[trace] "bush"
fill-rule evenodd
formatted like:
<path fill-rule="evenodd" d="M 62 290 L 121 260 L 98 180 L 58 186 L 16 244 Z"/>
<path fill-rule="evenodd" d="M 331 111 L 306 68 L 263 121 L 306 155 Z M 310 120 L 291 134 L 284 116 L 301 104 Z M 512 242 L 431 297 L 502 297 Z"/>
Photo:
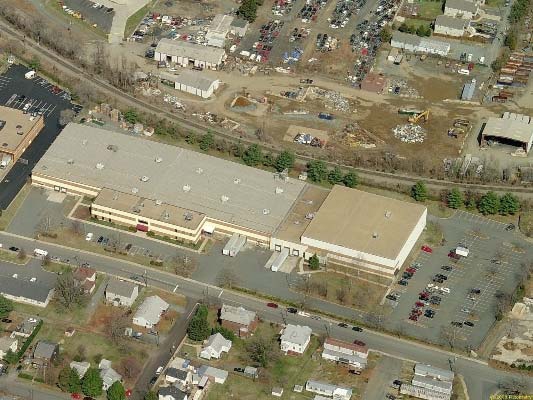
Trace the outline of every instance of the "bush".
<path fill-rule="evenodd" d="M 318 256 L 315 253 L 309 260 L 309 268 L 312 270 L 317 270 L 320 268 L 320 264 Z"/>
<path fill-rule="evenodd" d="M 428 191 L 424 183 L 420 181 L 411 187 L 411 197 L 417 201 L 420 202 L 427 200 L 428 196 Z"/>
<path fill-rule="evenodd" d="M 236 338 L 234 332 L 224 327 L 220 326 L 217 326 L 211 330 L 211 334 L 213 334 L 220 333 L 224 338 L 233 342 Z"/>

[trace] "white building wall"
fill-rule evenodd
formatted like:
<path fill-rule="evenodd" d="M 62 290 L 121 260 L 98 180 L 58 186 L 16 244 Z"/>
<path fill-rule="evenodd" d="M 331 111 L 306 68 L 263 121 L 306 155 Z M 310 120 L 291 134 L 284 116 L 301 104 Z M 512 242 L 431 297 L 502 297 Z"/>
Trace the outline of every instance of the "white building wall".
<path fill-rule="evenodd" d="M 439 34 L 446 35 L 448 36 L 459 37 L 463 36 L 464 32 L 464 30 L 455 29 L 453 28 L 441 25 L 435 25 L 434 33 Z"/>
<path fill-rule="evenodd" d="M 454 17 L 471 20 L 473 17 L 475 15 L 470 12 L 461 10 L 454 9 L 449 7 L 445 7 L 444 15 Z"/>
<path fill-rule="evenodd" d="M 423 214 L 411 233 L 408 238 L 404 245 L 400 251 L 398 256 L 396 260 L 397 264 L 397 268 L 400 268 L 403 264 L 416 243 L 418 239 L 422 233 L 426 225 L 427 213 L 427 209 L 425 209 Z"/>
<path fill-rule="evenodd" d="M 299 243 L 295 243 L 279 239 L 272 237 L 269 248 L 271 250 L 280 252 L 284 248 L 289 248 L 289 255 L 303 257 L 305 252 L 308 248 L 308 246 L 304 244 Z"/>

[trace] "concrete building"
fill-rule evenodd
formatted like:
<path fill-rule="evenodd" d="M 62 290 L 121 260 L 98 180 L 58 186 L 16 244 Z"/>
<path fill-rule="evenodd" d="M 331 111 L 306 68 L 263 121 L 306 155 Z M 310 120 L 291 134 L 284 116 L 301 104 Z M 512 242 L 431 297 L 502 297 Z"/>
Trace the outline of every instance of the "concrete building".
<path fill-rule="evenodd" d="M 151 329 L 159 323 L 161 315 L 168 310 L 169 304 L 159 297 L 160 296 L 155 295 L 146 298 L 136 311 L 133 317 L 133 324 L 144 327 L 144 328 Z"/>
<path fill-rule="evenodd" d="M 467 0 L 446 0 L 445 4 L 444 15 L 446 16 L 460 18 L 470 20 L 479 13 L 479 6 L 474 2 Z"/>
<path fill-rule="evenodd" d="M 13 338 L 9 336 L 2 336 L 4 337 L 0 337 L 0 360 L 4 358 L 9 351 L 16 353 L 16 352 L 18 348 L 18 340 L 17 338 Z"/>
<path fill-rule="evenodd" d="M 137 297 L 139 293 L 137 285 L 130 282 L 116 279 L 111 279 L 107 285 L 105 292 L 105 297 L 107 302 L 111 302 L 116 306 L 120 306 L 131 307 Z"/>
<path fill-rule="evenodd" d="M 254 332 L 258 324 L 258 319 L 255 312 L 246 310 L 242 307 L 237 307 L 223 304 L 220 310 L 220 320 L 223 327 L 232 331 L 237 337 L 248 337 Z"/>
<path fill-rule="evenodd" d="M 418 36 L 397 31 L 394 31 L 391 41 L 391 46 L 397 48 L 403 49 L 407 51 L 412 52 L 447 56 L 450 51 L 450 44 L 448 43 L 428 38 L 423 38 Z"/>
<path fill-rule="evenodd" d="M 26 114 L 21 110 L 0 106 L 0 168 L 4 169 L 10 164 L 15 163 L 37 136 L 44 126 L 44 120 L 42 116 L 33 116 Z"/>
<path fill-rule="evenodd" d="M 368 348 L 365 346 L 361 346 L 351 343 L 345 342 L 331 338 L 327 338 L 324 343 L 324 349 L 321 356 L 325 359 L 337 362 L 361 369 L 366 367 L 368 354 Z"/>
<path fill-rule="evenodd" d="M 476 87 L 476 80 L 475 78 L 470 82 L 466 83 L 463 88 L 461 95 L 461 100 L 470 101 L 471 101 L 474 95 Z"/>
<path fill-rule="evenodd" d="M 249 22 L 243 19 L 239 18 L 235 18 L 232 22 L 230 28 L 230 33 L 241 38 L 245 36 L 246 33 L 249 26 Z"/>
<path fill-rule="evenodd" d="M 439 34 L 448 36 L 459 37 L 463 36 L 469 24 L 467 20 L 461 18 L 457 18 L 445 15 L 440 15 L 436 17 L 434 29 L 435 34 Z"/>
<path fill-rule="evenodd" d="M 490 141 L 496 141 L 523 149 L 526 154 L 531 150 L 533 143 L 533 125 L 530 121 L 530 117 L 521 114 L 509 113 L 504 113 L 502 118 L 489 117 L 481 133 L 482 137 L 482 145 Z"/>
<path fill-rule="evenodd" d="M 312 392 L 321 395 L 328 397 L 332 397 L 336 400 L 349 400 L 352 395 L 352 389 L 350 388 L 344 387 L 322 382 L 312 380 L 308 380 L 305 387 L 306 391 Z"/>
<path fill-rule="evenodd" d="M 160 78 L 164 81 L 171 82 L 176 90 L 178 90 L 197 96 L 204 98 L 208 98 L 212 96 L 215 91 L 219 88 L 220 80 L 212 78 L 202 72 L 189 70 L 184 70 L 178 75 L 174 75 L 163 72 L 160 74 Z"/>
<path fill-rule="evenodd" d="M 294 202 L 306 184 L 301 181 L 188 150 L 124 134 L 77 124 L 68 124 L 33 170 L 31 183 L 42 187 L 95 198 L 91 208 L 91 215 L 98 219 L 136 228 L 140 231 L 151 231 L 155 234 L 190 243 L 197 243 L 204 231 L 231 235 L 235 233 L 245 236 L 248 240 L 269 246 L 271 236 L 290 210 Z"/>
<path fill-rule="evenodd" d="M 209 360 L 213 358 L 218 359 L 222 356 L 223 353 L 228 353 L 232 346 L 232 342 L 226 339 L 219 333 L 215 333 L 209 337 L 206 344 L 202 349 L 199 355 L 202 358 Z"/>
<path fill-rule="evenodd" d="M 309 344 L 311 338 L 312 330 L 308 326 L 304 326 L 288 324 L 281 332 L 281 349 L 284 353 L 297 354 L 303 354 Z"/>
<path fill-rule="evenodd" d="M 165 39 L 161 39 L 158 44 L 155 50 L 154 57 L 155 61 L 163 61 L 169 63 L 174 63 L 184 67 L 192 66 L 211 69 L 215 70 L 221 67 L 226 58 L 226 54 L 224 49 L 215 47 L 205 46 L 199 44 L 177 40 Z"/>
<path fill-rule="evenodd" d="M 226 36 L 227 36 L 231 29 L 231 24 L 233 23 L 234 17 L 229 15 L 217 14 L 213 19 L 209 27 L 205 37 L 208 45 L 214 47 L 223 48 L 225 43 Z"/>

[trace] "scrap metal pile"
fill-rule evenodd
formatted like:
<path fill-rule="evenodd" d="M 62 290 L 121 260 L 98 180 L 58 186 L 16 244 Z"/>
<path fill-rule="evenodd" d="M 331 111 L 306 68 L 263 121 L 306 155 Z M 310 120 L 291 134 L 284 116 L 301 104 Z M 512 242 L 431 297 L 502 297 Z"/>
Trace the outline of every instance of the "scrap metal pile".
<path fill-rule="evenodd" d="M 348 99 L 344 97 L 341 93 L 334 91 L 330 91 L 314 87 L 313 86 L 311 97 L 314 97 L 323 100 L 326 108 L 346 112 L 350 112 L 350 104 Z"/>
<path fill-rule="evenodd" d="M 398 125 L 393 129 L 393 133 L 396 138 L 405 143 L 422 143 L 425 139 L 426 135 L 426 131 L 419 125 L 409 123 L 407 124 Z"/>

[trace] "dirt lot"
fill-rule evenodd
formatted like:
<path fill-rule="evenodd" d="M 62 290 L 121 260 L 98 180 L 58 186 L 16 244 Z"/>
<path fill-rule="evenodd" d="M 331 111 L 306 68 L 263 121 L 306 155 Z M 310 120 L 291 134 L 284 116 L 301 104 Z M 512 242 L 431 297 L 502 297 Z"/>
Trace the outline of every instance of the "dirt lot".
<path fill-rule="evenodd" d="M 218 13 L 228 13 L 237 7 L 236 3 L 231 0 L 181 0 L 177 1 L 173 0 L 163 0 L 157 2 L 156 6 L 153 8 L 153 12 L 159 13 L 165 15 L 178 16 L 192 18 L 200 18 L 208 16 L 213 16 Z"/>

